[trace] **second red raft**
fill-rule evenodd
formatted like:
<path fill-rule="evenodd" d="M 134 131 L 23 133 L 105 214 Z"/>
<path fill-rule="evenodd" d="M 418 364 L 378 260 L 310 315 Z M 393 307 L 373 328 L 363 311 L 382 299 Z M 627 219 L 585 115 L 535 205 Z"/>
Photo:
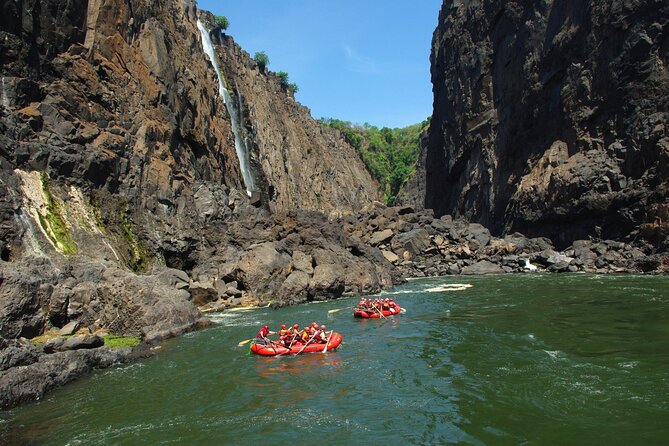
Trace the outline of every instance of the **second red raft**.
<path fill-rule="evenodd" d="M 306 347 L 302 344 L 291 346 L 291 349 L 275 345 L 265 345 L 253 343 L 251 347 L 251 351 L 256 354 L 266 356 L 272 356 L 292 354 L 322 352 L 336 349 L 341 343 L 343 338 L 339 333 L 333 332 L 327 344 L 317 343 L 308 344 Z"/>
<path fill-rule="evenodd" d="M 383 310 L 380 312 L 377 310 L 365 310 L 357 308 L 354 311 L 353 316 L 357 318 L 378 318 L 391 316 L 395 315 L 400 314 L 401 310 L 400 306 L 395 306 L 394 311 L 388 310 Z"/>

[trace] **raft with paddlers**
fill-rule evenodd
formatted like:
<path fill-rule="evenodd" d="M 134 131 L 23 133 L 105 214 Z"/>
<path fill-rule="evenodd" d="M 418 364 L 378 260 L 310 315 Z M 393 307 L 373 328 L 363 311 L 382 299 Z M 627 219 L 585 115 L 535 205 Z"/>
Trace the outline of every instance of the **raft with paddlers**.
<path fill-rule="evenodd" d="M 395 315 L 400 314 L 402 307 L 397 306 L 388 310 L 368 309 L 355 308 L 353 316 L 357 318 L 380 318 L 387 317 Z"/>
<path fill-rule="evenodd" d="M 402 308 L 391 299 L 388 298 L 381 300 L 377 298 L 373 301 L 370 299 L 362 298 L 354 310 L 353 316 L 359 318 L 383 318 L 402 313 Z"/>
<path fill-rule="evenodd" d="M 288 348 L 283 346 L 276 342 L 267 342 L 255 341 L 251 346 L 251 351 L 256 354 L 266 356 L 288 355 L 295 354 L 324 352 L 336 349 L 341 343 L 343 338 L 340 333 L 333 332 L 329 334 L 327 343 L 322 343 L 314 342 L 305 344 L 299 343 L 295 343 Z"/>

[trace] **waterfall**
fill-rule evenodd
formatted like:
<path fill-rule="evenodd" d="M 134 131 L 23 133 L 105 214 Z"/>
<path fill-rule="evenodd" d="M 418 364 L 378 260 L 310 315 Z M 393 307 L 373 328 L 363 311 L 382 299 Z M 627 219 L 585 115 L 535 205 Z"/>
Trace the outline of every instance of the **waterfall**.
<path fill-rule="evenodd" d="M 245 144 L 240 125 L 241 117 L 241 108 L 237 108 L 228 91 L 225 87 L 222 76 L 215 53 L 214 47 L 209 36 L 209 33 L 200 20 L 197 20 L 197 27 L 200 32 L 204 51 L 213 66 L 217 76 L 219 85 L 219 94 L 223 99 L 230 116 L 232 130 L 234 135 L 236 153 L 238 158 L 243 179 L 248 196 L 251 196 L 254 186 L 253 177 L 251 171 L 249 159 L 248 149 Z"/>

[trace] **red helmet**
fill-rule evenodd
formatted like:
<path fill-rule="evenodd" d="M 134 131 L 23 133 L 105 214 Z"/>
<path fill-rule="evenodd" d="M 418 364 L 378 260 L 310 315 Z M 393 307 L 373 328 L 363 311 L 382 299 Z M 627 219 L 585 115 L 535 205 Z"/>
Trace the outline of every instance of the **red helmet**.
<path fill-rule="evenodd" d="M 323 331 L 326 330 L 326 326 L 325 325 L 321 325 L 320 329 L 321 328 L 322 331 L 323 329 Z"/>
<path fill-rule="evenodd" d="M 269 329 L 269 327 L 270 326 L 266 325 L 262 328 L 267 329 Z"/>
<path fill-rule="evenodd" d="M 282 324 L 280 328 L 285 329 L 286 328 L 286 324 Z"/>
<path fill-rule="evenodd" d="M 316 327 L 319 325 L 315 322 L 311 322 L 313 323 L 311 325 Z"/>
<path fill-rule="evenodd" d="M 299 328 L 299 325 L 298 324 L 294 324 L 293 328 L 297 328 L 295 329 Z"/>

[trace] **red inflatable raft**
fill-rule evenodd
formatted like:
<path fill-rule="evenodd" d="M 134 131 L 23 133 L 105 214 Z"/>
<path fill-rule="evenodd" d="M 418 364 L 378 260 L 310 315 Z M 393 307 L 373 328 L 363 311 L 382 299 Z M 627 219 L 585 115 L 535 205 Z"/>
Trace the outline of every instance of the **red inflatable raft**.
<path fill-rule="evenodd" d="M 385 317 L 392 316 L 398 314 L 400 314 L 401 310 L 400 306 L 396 306 L 393 311 L 387 310 L 383 310 L 380 312 L 376 310 L 365 310 L 357 308 L 354 311 L 353 316 L 357 318 L 382 318 L 381 313 Z"/>
<path fill-rule="evenodd" d="M 308 344 L 306 347 L 302 344 L 292 346 L 290 349 L 275 345 L 265 345 L 253 343 L 251 347 L 251 351 L 256 354 L 266 356 L 271 356 L 291 354 L 322 352 L 332 350 L 337 348 L 341 343 L 343 338 L 339 333 L 333 332 L 327 344 L 317 343 Z"/>

